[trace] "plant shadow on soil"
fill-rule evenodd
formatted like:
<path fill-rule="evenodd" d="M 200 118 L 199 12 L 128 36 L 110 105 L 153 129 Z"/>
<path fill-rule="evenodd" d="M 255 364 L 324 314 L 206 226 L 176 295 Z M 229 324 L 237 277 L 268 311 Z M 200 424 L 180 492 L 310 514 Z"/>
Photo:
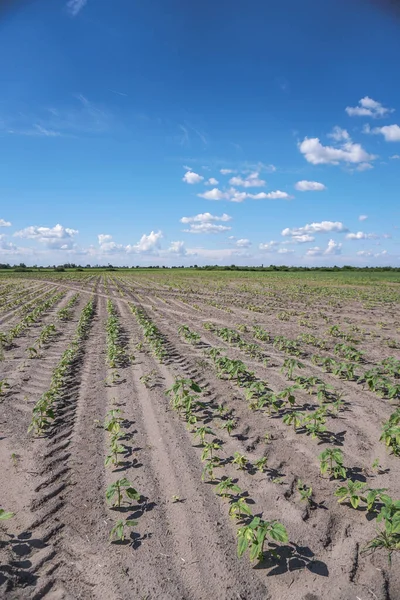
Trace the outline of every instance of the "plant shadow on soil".
<path fill-rule="evenodd" d="M 308 546 L 299 546 L 294 543 L 283 545 L 279 545 L 271 543 L 270 550 L 265 553 L 264 559 L 253 568 L 258 569 L 271 569 L 268 574 L 269 577 L 283 574 L 289 572 L 303 569 L 307 569 L 311 572 L 322 577 L 329 577 L 329 572 L 328 567 L 323 561 L 315 560 L 313 551 Z"/>
<path fill-rule="evenodd" d="M 32 562 L 27 558 L 33 551 L 46 547 L 45 541 L 37 538 L 33 538 L 31 532 L 24 532 L 15 537 L 11 535 L 9 540 L 0 542 L 0 550 L 9 547 L 15 558 L 8 563 L 0 565 L 0 586 L 6 585 L 6 592 L 10 591 L 15 588 L 21 586 L 34 586 L 39 578 L 28 570 L 32 567 Z"/>

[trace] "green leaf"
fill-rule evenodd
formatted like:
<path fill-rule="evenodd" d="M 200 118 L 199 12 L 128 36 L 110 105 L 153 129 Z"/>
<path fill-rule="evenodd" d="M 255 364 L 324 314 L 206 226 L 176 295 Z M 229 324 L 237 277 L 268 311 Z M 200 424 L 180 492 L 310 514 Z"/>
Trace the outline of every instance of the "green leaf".
<path fill-rule="evenodd" d="M 13 517 L 14 515 L 15 514 L 11 512 L 7 512 L 3 509 L 0 509 L 0 520 L 7 520 Z"/>

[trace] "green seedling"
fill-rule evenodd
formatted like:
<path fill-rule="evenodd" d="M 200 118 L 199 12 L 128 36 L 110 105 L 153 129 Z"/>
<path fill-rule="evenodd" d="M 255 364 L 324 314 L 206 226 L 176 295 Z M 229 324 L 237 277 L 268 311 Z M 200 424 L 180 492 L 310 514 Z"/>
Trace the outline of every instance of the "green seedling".
<path fill-rule="evenodd" d="M 227 498 L 233 495 L 238 495 L 242 493 L 241 489 L 238 485 L 233 482 L 232 478 L 228 477 L 220 481 L 220 482 L 216 487 L 216 493 L 222 497 Z"/>
<path fill-rule="evenodd" d="M 221 425 L 221 429 L 226 429 L 229 435 L 231 435 L 232 430 L 236 428 L 236 424 L 234 420 L 232 419 L 230 419 L 226 421 Z"/>
<path fill-rule="evenodd" d="M 116 524 L 115 524 L 110 533 L 110 539 L 116 538 L 117 540 L 124 541 L 125 537 L 126 537 L 125 532 L 125 527 L 135 527 L 138 523 L 137 521 L 133 520 L 117 520 Z"/>
<path fill-rule="evenodd" d="M 267 466 L 268 459 L 267 457 L 263 457 L 261 458 L 256 460 L 253 464 L 256 469 L 261 472 L 264 472 Z"/>
<path fill-rule="evenodd" d="M 15 513 L 5 511 L 4 509 L 0 509 L 0 521 L 5 520 L 7 520 L 13 517 Z"/>
<path fill-rule="evenodd" d="M 345 479 L 347 473 L 346 469 L 343 464 L 343 454 L 341 450 L 336 448 L 334 449 L 328 448 L 319 455 L 320 463 L 320 470 L 322 475 L 327 475 L 336 479 L 341 478 Z"/>
<path fill-rule="evenodd" d="M 293 427 L 293 428 L 295 432 L 298 427 L 300 427 L 302 423 L 303 413 L 298 411 L 293 411 L 291 412 L 286 414 L 283 418 L 283 422 L 288 425 Z"/>
<path fill-rule="evenodd" d="M 304 501 L 310 504 L 312 504 L 312 497 L 313 493 L 312 488 L 311 486 L 307 486 L 300 478 L 297 483 L 297 489 L 300 495 L 301 499 L 301 501 Z"/>
<path fill-rule="evenodd" d="M 275 541 L 284 543 L 288 543 L 288 535 L 285 527 L 277 521 L 265 521 L 258 517 L 254 517 L 251 522 L 247 525 L 238 529 L 238 539 L 237 554 L 240 559 L 248 548 L 250 552 L 250 560 L 263 560 L 264 543 L 268 537 Z"/>
<path fill-rule="evenodd" d="M 335 496 L 338 497 L 338 502 L 340 503 L 348 501 L 353 508 L 357 509 L 361 501 L 366 501 L 364 494 L 366 490 L 366 486 L 363 482 L 357 481 L 348 480 L 335 491 Z"/>
<path fill-rule="evenodd" d="M 229 516 L 235 519 L 241 520 L 243 516 L 252 516 L 252 511 L 247 503 L 245 498 L 241 497 L 231 503 L 229 510 Z"/>
<path fill-rule="evenodd" d="M 6 380 L 7 379 L 4 379 L 0 380 L 0 396 L 4 395 L 5 391 L 5 390 L 10 388 L 10 386 Z"/>
<path fill-rule="evenodd" d="M 234 452 L 234 458 L 232 462 L 232 463 L 237 465 L 238 470 L 243 470 L 245 469 L 248 462 L 247 458 L 243 455 L 238 452 Z"/>
<path fill-rule="evenodd" d="M 201 445 L 204 445 L 205 441 L 205 437 L 206 435 L 210 435 L 215 436 L 215 435 L 211 428 L 207 426 L 202 426 L 197 428 L 194 434 L 195 438 L 199 437 Z"/>
<path fill-rule="evenodd" d="M 219 458 L 214 456 L 213 458 L 207 461 L 203 469 L 202 473 L 202 477 L 201 478 L 204 482 L 207 476 L 211 481 L 215 481 L 214 469 L 221 466 Z"/>
<path fill-rule="evenodd" d="M 106 499 L 108 503 L 113 503 L 113 506 L 120 508 L 122 500 L 124 495 L 130 500 L 140 501 L 140 495 L 137 491 L 132 485 L 127 478 L 122 478 L 113 483 L 109 485 L 106 491 Z"/>
<path fill-rule="evenodd" d="M 204 442 L 203 445 L 203 449 L 201 457 L 201 460 L 203 461 L 214 458 L 213 457 L 213 452 L 218 450 L 221 449 L 221 445 L 215 442 Z"/>

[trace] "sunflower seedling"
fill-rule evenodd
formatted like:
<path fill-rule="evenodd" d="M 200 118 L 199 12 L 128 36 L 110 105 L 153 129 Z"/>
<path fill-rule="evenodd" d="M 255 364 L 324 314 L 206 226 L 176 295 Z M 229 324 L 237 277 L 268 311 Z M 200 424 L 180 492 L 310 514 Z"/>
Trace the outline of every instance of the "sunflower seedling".
<path fill-rule="evenodd" d="M 117 520 L 116 524 L 115 524 L 110 533 L 110 539 L 116 538 L 117 540 L 124 541 L 125 537 L 126 537 L 125 532 L 125 527 L 135 527 L 138 523 L 137 521 L 133 520 Z"/>
<path fill-rule="evenodd" d="M 343 460 L 344 460 L 342 451 L 339 449 L 328 448 L 319 455 L 320 463 L 320 471 L 322 475 L 326 474 L 336 479 L 341 478 L 345 479 L 347 473 L 346 469 L 343 464 Z"/>
<path fill-rule="evenodd" d="M 124 494 L 128 500 L 133 500 L 140 501 L 141 496 L 128 480 L 129 479 L 123 478 L 109 485 L 106 491 L 106 499 L 108 503 L 113 503 L 113 507 L 119 507 L 120 509 Z"/>
<path fill-rule="evenodd" d="M 238 529 L 238 539 L 237 554 L 240 559 L 248 548 L 250 552 L 250 560 L 263 560 L 264 543 L 268 537 L 275 541 L 284 543 L 288 543 L 288 535 L 285 527 L 277 521 L 265 521 L 258 517 L 254 517 L 251 522 L 247 525 Z"/>

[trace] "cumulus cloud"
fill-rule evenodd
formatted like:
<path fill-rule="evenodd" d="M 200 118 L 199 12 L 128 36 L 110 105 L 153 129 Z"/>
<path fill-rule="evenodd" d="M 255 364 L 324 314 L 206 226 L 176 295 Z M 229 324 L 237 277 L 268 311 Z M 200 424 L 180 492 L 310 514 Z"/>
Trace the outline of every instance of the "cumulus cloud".
<path fill-rule="evenodd" d="M 315 237 L 312 236 L 308 234 L 304 234 L 302 235 L 293 235 L 292 237 L 292 241 L 298 243 L 304 243 L 311 242 L 315 240 Z"/>
<path fill-rule="evenodd" d="M 360 221 L 364 221 L 368 219 L 368 215 L 365 215 L 363 214 L 359 216 L 358 219 Z"/>
<path fill-rule="evenodd" d="M 396 124 L 378 127 L 371 129 L 368 125 L 364 127 L 363 132 L 365 133 L 369 133 L 377 135 L 382 134 L 386 142 L 396 142 L 400 141 L 400 126 Z"/>
<path fill-rule="evenodd" d="M 278 254 L 284 254 L 288 255 L 289 254 L 293 254 L 294 252 L 294 250 L 286 248 L 280 248 L 277 250 Z"/>
<path fill-rule="evenodd" d="M 205 185 L 218 185 L 219 181 L 215 178 L 214 177 L 210 177 L 205 183 Z"/>
<path fill-rule="evenodd" d="M 98 243 L 101 245 L 105 243 L 109 242 L 112 240 L 112 236 L 108 234 L 98 234 Z"/>
<path fill-rule="evenodd" d="M 380 237 L 373 233 L 367 233 L 360 231 L 359 231 L 355 233 L 349 233 L 346 235 L 346 239 L 353 240 L 374 239 L 378 239 L 378 237 Z"/>
<path fill-rule="evenodd" d="M 182 217 L 179 221 L 185 224 L 194 223 L 199 223 L 214 222 L 219 221 L 226 222 L 232 220 L 232 217 L 225 213 L 224 212 L 221 216 L 213 215 L 207 211 L 206 213 L 202 213 L 191 217 Z"/>
<path fill-rule="evenodd" d="M 374 118 L 378 118 L 383 117 L 389 113 L 393 112 L 393 109 L 384 107 L 380 102 L 376 101 L 366 95 L 365 97 L 361 99 L 356 107 L 346 107 L 346 111 L 349 116 L 369 116 Z"/>
<path fill-rule="evenodd" d="M 302 181 L 298 181 L 295 185 L 295 189 L 299 190 L 300 191 L 322 191 L 326 189 L 326 186 L 323 184 L 318 182 L 312 181 L 300 180 Z"/>
<path fill-rule="evenodd" d="M 299 145 L 300 152 L 305 156 L 306 160 L 312 164 L 327 164 L 338 165 L 342 162 L 355 164 L 360 163 L 365 163 L 377 159 L 376 155 L 369 154 L 364 150 L 360 144 L 354 143 L 350 140 L 346 141 L 337 147 L 321 145 L 319 138 L 306 138 Z"/>
<path fill-rule="evenodd" d="M 213 188 L 213 189 L 203 193 L 197 195 L 208 200 L 224 200 L 232 202 L 240 203 L 247 199 L 263 200 L 264 199 L 291 199 L 292 197 L 288 193 L 278 190 L 267 193 L 265 192 L 261 192 L 254 194 L 247 192 L 241 192 L 232 187 L 226 191 L 222 191 L 217 188 Z"/>
<path fill-rule="evenodd" d="M 179 256 L 183 256 L 187 254 L 187 252 L 183 241 L 172 241 L 168 250 L 169 253 L 174 254 Z"/>
<path fill-rule="evenodd" d="M 224 168 L 219 170 L 222 175 L 226 175 L 230 174 L 235 173 L 235 170 Z"/>
<path fill-rule="evenodd" d="M 267 184 L 265 180 L 260 179 L 259 172 L 256 171 L 248 175 L 244 180 L 241 176 L 232 177 L 229 181 L 230 184 L 234 186 L 249 188 L 254 187 L 263 187 Z"/>
<path fill-rule="evenodd" d="M 78 234 L 78 231 L 70 228 L 66 228 L 59 224 L 58 224 L 51 228 L 35 226 L 30 226 L 14 233 L 14 236 L 26 239 L 32 239 L 44 244 L 48 247 L 54 249 L 67 249 L 72 247 L 74 236 Z"/>
<path fill-rule="evenodd" d="M 221 200 L 226 199 L 226 193 L 223 192 L 217 188 L 213 188 L 213 189 L 198 195 L 200 197 L 204 198 L 208 200 Z"/>
<path fill-rule="evenodd" d="M 335 141 L 350 140 L 350 136 L 347 130 L 343 129 L 338 126 L 335 126 L 332 131 L 332 132 L 328 134 L 328 138 L 329 137 L 335 140 Z"/>
<path fill-rule="evenodd" d="M 11 226 L 11 222 L 5 221 L 4 219 L 0 219 L 0 227 L 9 227 Z"/>
<path fill-rule="evenodd" d="M 196 184 L 201 182 L 204 178 L 204 177 L 190 170 L 191 171 L 187 171 L 182 179 L 185 182 L 189 184 Z"/>
<path fill-rule="evenodd" d="M 394 160 L 398 160 L 400 159 L 400 155 L 396 154 L 395 154 L 391 156 L 390 155 L 390 159 Z"/>
<path fill-rule="evenodd" d="M 281 235 L 286 236 L 301 236 L 305 234 L 321 233 L 336 232 L 347 232 L 348 230 L 343 224 L 342 222 L 323 221 L 321 222 L 316 222 L 297 228 L 286 228 L 282 230 Z"/>
<path fill-rule="evenodd" d="M 163 237 L 163 233 L 160 231 L 156 232 L 152 231 L 149 235 L 143 234 L 141 238 L 138 243 L 134 245 L 130 245 L 126 246 L 126 253 L 152 253 L 160 247 L 160 241 Z"/>
<path fill-rule="evenodd" d="M 251 246 L 251 244 L 250 240 L 245 238 L 241 238 L 236 241 L 236 246 L 240 248 L 247 248 Z"/>
<path fill-rule="evenodd" d="M 203 233 L 208 234 L 212 234 L 223 233 L 231 230 L 231 226 L 218 225 L 214 223 L 208 222 L 201 223 L 191 223 L 189 229 L 185 229 L 184 232 L 188 233 L 199 234 Z"/>
<path fill-rule="evenodd" d="M 259 249 L 265 251 L 273 251 L 278 244 L 278 242 L 272 240 L 272 241 L 265 243 L 260 243 L 259 245 Z"/>
<path fill-rule="evenodd" d="M 336 242 L 331 238 L 328 243 L 326 248 L 324 249 L 318 246 L 308 249 L 305 256 L 313 257 L 331 255 L 337 255 L 341 254 L 342 244 Z"/>

